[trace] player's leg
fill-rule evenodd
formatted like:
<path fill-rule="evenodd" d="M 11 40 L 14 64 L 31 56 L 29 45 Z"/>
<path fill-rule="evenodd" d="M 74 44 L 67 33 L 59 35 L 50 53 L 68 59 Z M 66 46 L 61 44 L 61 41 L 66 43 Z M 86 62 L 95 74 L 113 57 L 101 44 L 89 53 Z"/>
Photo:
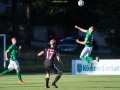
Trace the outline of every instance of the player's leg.
<path fill-rule="evenodd" d="M 22 81 L 22 79 L 20 71 L 20 67 L 18 61 L 14 61 L 14 69 L 16 70 L 16 74 L 18 78 L 19 82 L 17 83 L 21 84 L 25 84 L 26 83 Z"/>
<path fill-rule="evenodd" d="M 88 47 L 88 52 L 86 56 L 87 60 L 91 63 L 89 63 L 90 68 L 92 68 L 93 63 L 91 61 L 95 60 L 95 58 L 91 56 L 90 55 L 92 51 L 93 47 Z M 96 61 L 99 62 L 99 58 L 97 57 L 96 56 Z"/>
<path fill-rule="evenodd" d="M 21 75 L 20 70 L 16 70 L 16 74 L 18 78 L 19 82 L 17 83 L 21 84 L 25 84 L 26 83 L 22 81 L 22 79 Z"/>
<path fill-rule="evenodd" d="M 47 67 L 46 70 L 46 76 L 45 81 L 46 79 L 46 84 L 45 88 L 50 88 L 49 85 L 50 73 L 50 71 Z"/>
<path fill-rule="evenodd" d="M 96 58 L 91 56 L 90 55 L 92 51 L 93 47 L 89 47 L 89 50 L 87 55 L 86 56 L 89 62 L 95 60 L 98 62 L 99 62 L 99 58 L 97 56 Z"/>
<path fill-rule="evenodd" d="M 21 84 L 25 84 L 26 83 L 22 81 L 22 79 L 21 75 L 20 70 L 16 70 L 16 74 L 18 78 L 19 82 L 17 83 Z"/>
<path fill-rule="evenodd" d="M 57 74 L 57 75 L 54 80 L 51 84 L 54 88 L 59 88 L 56 86 L 56 82 L 60 79 L 62 75 L 62 71 L 60 70 L 54 65 L 54 67 L 50 70 L 53 72 L 56 74 Z"/>
<path fill-rule="evenodd" d="M 88 47 L 85 47 L 82 51 L 80 55 L 80 59 L 89 64 L 90 63 L 88 59 L 87 60 L 86 56 L 89 51 Z"/>
<path fill-rule="evenodd" d="M 12 71 L 13 69 L 13 64 L 11 60 L 8 66 L 8 70 L 3 71 L 0 75 L 1 76 L 2 76 Z"/>
<path fill-rule="evenodd" d="M 94 58 L 90 56 L 90 55 L 92 51 L 92 47 L 88 47 L 88 51 L 85 57 L 87 58 L 89 62 L 93 60 L 94 60 Z"/>
<path fill-rule="evenodd" d="M 8 69 L 8 70 L 3 71 L 0 75 L 0 77 L 12 71 L 13 70 Z"/>
<path fill-rule="evenodd" d="M 89 64 L 90 68 L 92 68 L 93 63 L 90 62 L 94 59 L 93 58 L 88 56 L 90 55 L 92 51 L 92 47 L 85 47 L 82 52 L 81 55 L 81 59 L 85 62 Z"/>

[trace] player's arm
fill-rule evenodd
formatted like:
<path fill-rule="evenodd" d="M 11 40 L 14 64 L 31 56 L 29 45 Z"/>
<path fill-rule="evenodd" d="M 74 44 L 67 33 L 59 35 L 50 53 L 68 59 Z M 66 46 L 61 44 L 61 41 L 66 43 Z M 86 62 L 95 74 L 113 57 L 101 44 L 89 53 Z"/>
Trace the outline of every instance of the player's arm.
<path fill-rule="evenodd" d="M 76 28 L 81 31 L 86 33 L 88 31 L 84 29 L 79 27 L 76 25 L 75 24 L 75 28 Z"/>
<path fill-rule="evenodd" d="M 76 41 L 77 43 L 85 45 L 86 43 L 86 41 L 79 41 L 77 38 Z"/>
<path fill-rule="evenodd" d="M 7 50 L 6 53 L 6 59 L 8 62 L 9 58 L 8 60 L 9 54 L 9 50 Z"/>
<path fill-rule="evenodd" d="M 9 60 L 10 52 L 13 48 L 12 44 L 6 51 L 5 53 L 6 55 L 6 60 L 8 61 Z"/>
<path fill-rule="evenodd" d="M 63 67 L 63 63 L 59 56 L 57 56 L 58 63 L 59 61 Z"/>
<path fill-rule="evenodd" d="M 40 56 L 44 54 L 44 51 L 42 51 L 38 53 L 38 56 Z"/>
<path fill-rule="evenodd" d="M 20 55 L 21 46 L 19 46 L 18 55 Z"/>

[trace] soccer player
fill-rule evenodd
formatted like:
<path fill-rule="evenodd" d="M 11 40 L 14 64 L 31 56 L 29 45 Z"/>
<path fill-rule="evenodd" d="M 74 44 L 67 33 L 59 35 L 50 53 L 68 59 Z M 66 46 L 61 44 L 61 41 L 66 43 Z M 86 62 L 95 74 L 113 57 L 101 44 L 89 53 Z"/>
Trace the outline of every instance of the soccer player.
<path fill-rule="evenodd" d="M 14 68 L 16 71 L 17 77 L 18 75 L 19 82 L 17 83 L 21 84 L 25 84 L 25 82 L 23 82 L 21 76 L 20 71 L 20 67 L 18 61 L 18 53 L 20 53 L 21 47 L 20 45 L 19 48 L 16 46 L 17 41 L 15 37 L 13 37 L 12 39 L 11 37 L 12 45 L 7 49 L 6 54 L 6 59 L 7 61 L 10 60 L 10 62 L 8 66 L 8 70 L 3 71 L 0 75 L 1 76 L 5 75 L 5 74 L 10 72 L 13 71 Z M 10 58 L 8 60 L 8 58 L 10 54 Z"/>
<path fill-rule="evenodd" d="M 59 53 L 56 51 L 55 46 L 56 42 L 53 38 L 51 41 L 50 39 L 50 47 L 45 48 L 44 50 L 39 53 L 38 52 L 38 56 L 40 56 L 44 54 L 45 52 L 46 57 L 44 63 L 44 64 L 46 71 L 46 77 L 45 81 L 46 79 L 46 84 L 45 88 L 50 88 L 49 85 L 50 73 L 53 72 L 56 74 L 57 74 L 57 75 L 54 80 L 51 84 L 54 88 L 58 88 L 56 85 L 56 83 L 60 78 L 62 74 L 62 71 L 60 70 L 56 67 L 54 61 L 56 57 L 59 63 L 60 62 L 62 66 L 63 64 L 63 63 L 61 59 L 60 58 Z"/>
<path fill-rule="evenodd" d="M 76 41 L 77 43 L 85 45 L 85 47 L 82 51 L 80 55 L 80 59 L 81 59 L 90 65 L 90 67 L 91 69 L 93 64 L 89 61 L 95 60 L 95 58 L 94 58 L 88 55 L 92 54 L 91 53 L 93 48 L 92 44 L 93 38 L 93 34 L 95 31 L 96 30 L 94 26 L 89 27 L 89 29 L 87 30 L 84 29 L 79 27 L 76 25 L 75 28 L 79 29 L 81 31 L 86 33 L 86 37 L 85 37 L 84 41 L 80 41 L 77 39 Z M 96 61 L 99 62 L 99 58 L 97 57 L 96 57 Z"/>

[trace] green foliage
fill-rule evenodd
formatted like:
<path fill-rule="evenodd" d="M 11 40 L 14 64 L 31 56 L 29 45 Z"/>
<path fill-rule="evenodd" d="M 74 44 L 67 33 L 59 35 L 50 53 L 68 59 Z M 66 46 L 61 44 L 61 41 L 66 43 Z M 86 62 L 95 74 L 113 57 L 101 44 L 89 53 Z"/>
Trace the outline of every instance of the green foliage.
<path fill-rule="evenodd" d="M 91 8 L 90 6 L 88 10 L 87 5 L 83 6 L 84 7 L 79 7 L 77 4 L 78 0 L 68 0 L 68 2 L 66 3 L 56 3 L 46 2 L 48 3 L 44 2 L 47 0 L 41 1 L 43 0 L 37 0 L 37 1 L 33 3 L 33 13 L 32 17 L 34 14 L 33 21 L 34 23 L 32 24 L 39 25 L 63 25 L 68 26 L 78 24 L 84 27 L 89 27 L 87 26 L 94 25 L 96 22 L 95 18 L 96 20 L 96 18 L 89 9 Z M 90 17 L 92 18 L 89 18 Z"/>
<path fill-rule="evenodd" d="M 86 4 L 82 7 L 79 7 L 78 4 L 78 0 L 68 0 L 67 3 L 52 3 L 52 0 L 33 0 L 32 3 L 32 25 L 57 25 L 72 26 L 70 25 L 75 26 L 73 25 L 77 24 L 83 27 L 87 27 L 87 28 L 91 25 L 95 25 L 97 16 L 96 18 L 96 16 L 95 13 L 93 13 L 95 5 L 94 4 L 94 0 L 92 0 L 92 2 L 86 0 L 85 3 Z M 21 2 L 23 3 L 22 6 L 18 6 L 17 8 L 18 12 L 17 11 L 18 15 L 18 21 L 23 24 L 25 24 L 26 18 L 26 1 L 24 0 L 19 0 L 16 2 Z M 9 16 L 11 12 L 5 11 L 8 12 L 3 15 L 4 16 L 10 20 L 12 18 Z"/>
<path fill-rule="evenodd" d="M 99 15 L 98 30 L 104 37 L 107 43 L 113 46 L 118 46 L 120 45 L 120 41 L 116 39 L 120 38 L 120 34 L 119 36 L 120 30 L 120 24 L 119 26 L 120 22 L 120 7 L 119 3 L 120 4 L 119 0 L 113 0 L 115 1 L 111 0 L 99 0 L 95 1 L 97 2 L 97 11 Z"/>
<path fill-rule="evenodd" d="M 0 16 L 1 20 L 10 21 L 12 17 L 12 13 L 11 12 L 12 10 L 11 9 L 7 9 L 6 11 L 5 9 L 5 12 L 0 13 Z"/>
<path fill-rule="evenodd" d="M 98 30 L 98 31 L 105 39 L 108 44 L 114 46 L 119 46 L 120 44 L 120 40 L 118 40 L 116 39 L 120 38 L 119 32 L 120 34 L 120 1 L 118 0 L 83 0 L 85 1 L 85 5 L 82 7 L 78 6 L 78 0 L 68 0 L 67 3 L 52 3 L 52 0 L 32 0 L 32 24 L 33 26 L 42 25 L 48 26 L 53 25 L 57 25 L 64 26 L 68 27 L 68 29 L 72 27 L 77 24 L 78 25 L 81 27 L 86 28 L 87 28 L 92 25 L 96 26 Z M 17 7 L 18 11 L 18 21 L 21 25 L 25 26 L 26 22 L 26 0 L 17 0 L 17 2 L 22 2 L 23 4 L 24 5 L 20 6 Z M 11 21 L 12 16 L 10 8 L 0 15 L 0 17 L 2 20 Z M 9 0 L 4 0 L 7 1 Z"/>

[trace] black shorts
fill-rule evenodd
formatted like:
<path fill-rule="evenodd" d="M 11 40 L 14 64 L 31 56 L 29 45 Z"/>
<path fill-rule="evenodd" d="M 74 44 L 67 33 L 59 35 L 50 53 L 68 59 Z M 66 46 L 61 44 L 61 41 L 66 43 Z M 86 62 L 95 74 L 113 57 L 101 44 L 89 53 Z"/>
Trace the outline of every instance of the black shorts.
<path fill-rule="evenodd" d="M 54 65 L 50 66 L 52 67 L 45 67 L 46 71 L 46 73 L 50 73 L 51 72 L 57 74 L 62 71 L 60 70 Z"/>

